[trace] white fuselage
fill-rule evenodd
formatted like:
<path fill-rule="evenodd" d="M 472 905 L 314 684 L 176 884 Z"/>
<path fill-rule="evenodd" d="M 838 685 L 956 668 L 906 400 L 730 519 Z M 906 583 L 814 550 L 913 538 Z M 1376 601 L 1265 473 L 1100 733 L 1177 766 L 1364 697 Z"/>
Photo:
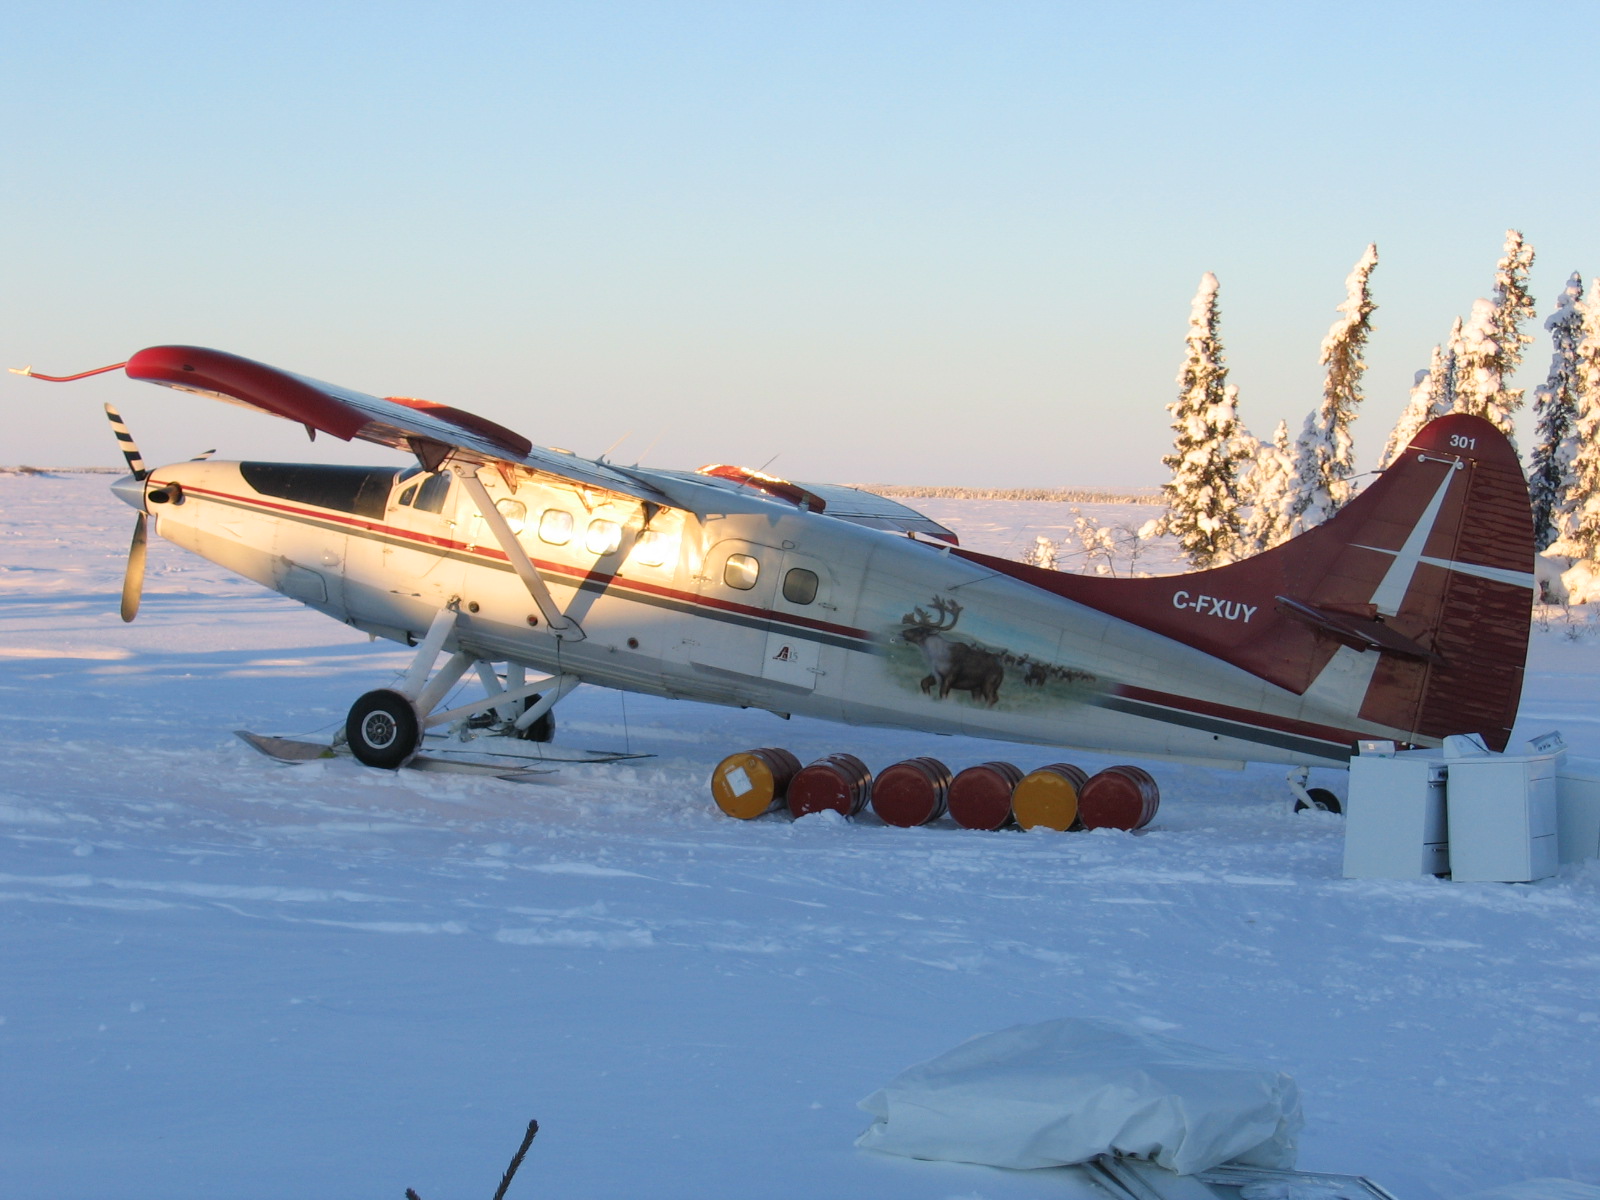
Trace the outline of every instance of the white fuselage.
<path fill-rule="evenodd" d="M 1298 696 L 1182 643 L 980 567 L 933 543 L 797 509 L 790 504 L 679 476 L 670 482 L 695 510 L 646 506 L 630 498 L 525 473 L 513 490 L 491 469 L 480 475 L 562 612 L 582 628 L 582 639 L 556 637 L 463 487 L 447 474 L 193 461 L 160 468 L 149 483 L 179 483 L 182 503 L 149 503 L 160 536 L 363 631 L 409 644 L 420 638 L 443 607 L 459 612 L 450 648 L 627 690 L 841 721 L 1065 747 L 1224 762 L 1260 761 L 1344 765 L 1354 738 L 1393 735 L 1356 719 L 1338 699 Z"/>

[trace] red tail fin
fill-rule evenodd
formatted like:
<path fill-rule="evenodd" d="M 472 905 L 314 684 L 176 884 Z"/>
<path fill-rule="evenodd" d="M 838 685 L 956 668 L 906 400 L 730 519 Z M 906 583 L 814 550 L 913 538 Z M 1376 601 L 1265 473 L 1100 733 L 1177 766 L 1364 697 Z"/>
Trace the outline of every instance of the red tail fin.
<path fill-rule="evenodd" d="M 1330 521 L 1272 550 L 1235 564 L 1186 575 L 1134 580 L 1078 576 L 954 550 L 1031 584 L 1188 644 L 1296 693 L 1304 694 L 1342 646 L 1377 658 L 1370 682 L 1350 718 L 1400 731 L 1412 742 L 1433 743 L 1452 733 L 1480 733 L 1496 751 L 1505 747 L 1519 706 L 1533 598 L 1533 534 L 1527 488 L 1515 450 L 1491 424 L 1479 418 L 1453 414 L 1430 423 L 1385 473 Z"/>

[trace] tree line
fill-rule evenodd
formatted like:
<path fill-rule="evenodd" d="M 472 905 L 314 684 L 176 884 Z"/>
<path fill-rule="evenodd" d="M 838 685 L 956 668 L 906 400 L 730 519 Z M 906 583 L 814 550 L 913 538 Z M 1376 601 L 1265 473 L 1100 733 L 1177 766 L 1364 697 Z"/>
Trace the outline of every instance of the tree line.
<path fill-rule="evenodd" d="M 1170 405 L 1175 447 L 1162 461 L 1173 473 L 1163 488 L 1167 511 L 1150 531 L 1171 534 L 1195 568 L 1214 566 L 1258 553 L 1326 520 L 1353 498 L 1357 482 L 1350 427 L 1363 401 L 1364 349 L 1373 330 L 1371 277 L 1378 262 L 1377 246 L 1369 244 L 1346 281 L 1346 297 L 1320 349 L 1325 375 L 1321 400 L 1292 441 L 1283 421 L 1267 443 L 1253 436 L 1239 419 L 1237 388 L 1230 383 L 1220 332 L 1217 276 L 1207 272 L 1192 303 L 1178 398 Z M 1535 390 L 1536 441 L 1527 465 L 1537 548 L 1588 565 L 1579 575 L 1600 584 L 1600 344 L 1600 279 L 1592 281 L 1585 296 L 1580 273 L 1574 272 L 1544 325 L 1552 340 L 1552 361 L 1546 382 Z M 1476 300 L 1467 319 L 1456 318 L 1448 338 L 1434 347 L 1428 368 L 1418 371 L 1405 408 L 1390 434 L 1378 466 L 1386 468 L 1428 421 L 1454 411 L 1483 416 L 1512 438 L 1513 415 L 1524 405 L 1523 389 L 1508 387 L 1534 337 L 1523 330 L 1537 312 L 1527 284 L 1535 253 L 1518 230 L 1508 230 L 1490 297 Z"/>

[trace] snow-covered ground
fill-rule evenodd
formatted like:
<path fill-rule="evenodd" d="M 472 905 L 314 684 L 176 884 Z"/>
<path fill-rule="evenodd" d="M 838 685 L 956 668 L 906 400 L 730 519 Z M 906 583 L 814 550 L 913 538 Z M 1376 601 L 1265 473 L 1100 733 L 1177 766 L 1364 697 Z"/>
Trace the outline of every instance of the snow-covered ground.
<path fill-rule="evenodd" d="M 1542 1175 L 1600 1183 L 1600 865 L 1590 863 L 1533 886 L 1342 880 L 1340 817 L 1288 814 L 1280 769 L 1227 773 L 1148 762 L 1164 790 L 1160 816 L 1144 834 L 983 833 L 826 820 L 731 822 L 710 804 L 707 774 L 727 751 L 781 743 L 805 759 L 848 748 L 874 766 L 931 752 L 957 768 L 1001 756 L 1031 767 L 1056 757 L 1036 749 L 842 727 L 580 689 L 560 709 L 562 742 L 655 753 L 634 765 L 567 767 L 545 784 L 364 770 L 348 760 L 281 768 L 244 747 L 230 732 L 331 733 L 355 695 L 386 680 L 407 658 L 160 542 L 153 544 L 143 614 L 128 628 L 115 613 L 132 514 L 106 492 L 106 477 L 0 478 L 0 1196 L 13 1197 L 394 1197 L 413 1186 L 427 1200 L 489 1194 L 530 1116 L 543 1126 L 511 1197 L 996 1197 L 1065 1195 L 1062 1172 L 1019 1173 L 880 1157 L 852 1148 L 868 1119 L 854 1104 L 903 1068 L 982 1032 L 1069 1014 L 1109 1016 L 1265 1062 L 1293 1074 L 1305 1097 L 1302 1167 L 1369 1174 L 1405 1200 L 1446 1197 Z M 1536 635 L 1521 732 L 1561 728 L 1578 754 L 1600 755 L 1600 640 L 1559 620 Z M 1020 553 L 1040 533 L 1059 539 L 1073 519 L 1061 504 L 931 500 L 922 506 L 978 548 Z M 1154 510 L 1081 507 L 1087 516 L 1143 522 Z"/>

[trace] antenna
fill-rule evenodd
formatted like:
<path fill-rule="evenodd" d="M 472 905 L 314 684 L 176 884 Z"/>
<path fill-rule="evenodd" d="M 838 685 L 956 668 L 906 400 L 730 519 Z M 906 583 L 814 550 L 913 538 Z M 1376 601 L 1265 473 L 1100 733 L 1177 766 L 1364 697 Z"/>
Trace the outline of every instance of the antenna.
<path fill-rule="evenodd" d="M 607 456 L 632 435 L 632 431 L 628 430 L 619 437 L 598 456 L 596 461 L 603 462 L 607 462 Z"/>
<path fill-rule="evenodd" d="M 642 453 L 637 456 L 633 466 L 638 467 L 654 448 L 665 432 L 664 427 L 658 431 L 658 432 Z"/>

